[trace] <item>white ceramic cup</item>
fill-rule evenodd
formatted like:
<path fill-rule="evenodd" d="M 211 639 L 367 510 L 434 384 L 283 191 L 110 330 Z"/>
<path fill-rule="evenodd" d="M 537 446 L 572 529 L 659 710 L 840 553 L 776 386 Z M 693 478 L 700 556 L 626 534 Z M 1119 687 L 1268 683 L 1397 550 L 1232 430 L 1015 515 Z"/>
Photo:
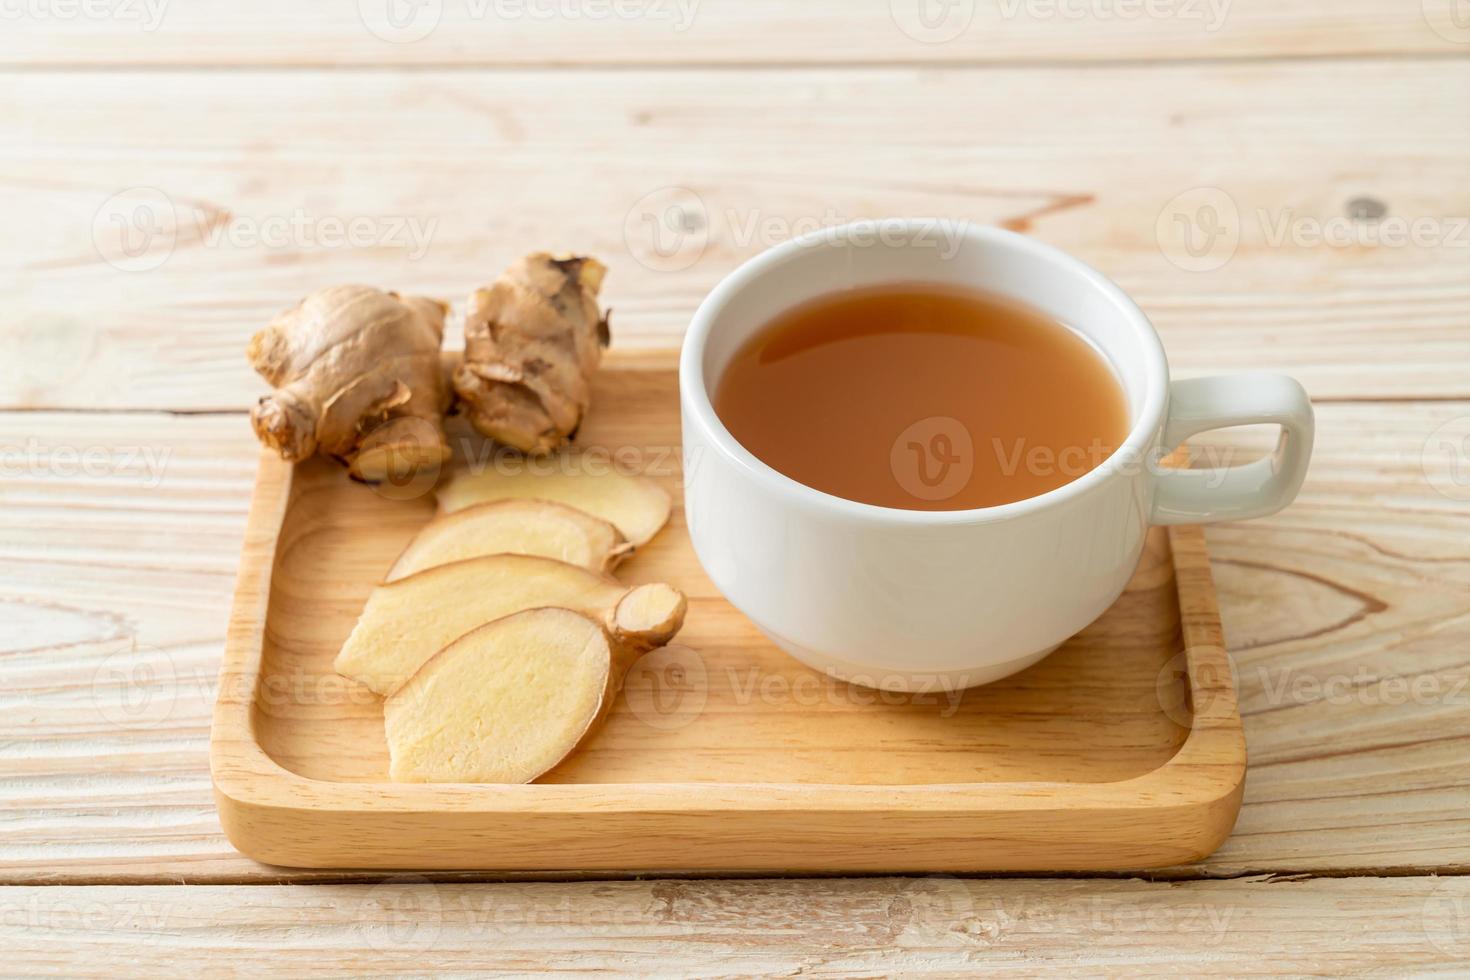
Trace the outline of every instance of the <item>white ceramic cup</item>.
<path fill-rule="evenodd" d="M 1099 272 L 1053 248 L 1013 232 L 926 219 L 893 219 L 816 232 L 774 248 L 743 264 L 699 306 L 682 349 L 680 376 L 687 520 L 695 551 L 717 588 L 776 643 L 800 661 L 845 680 L 890 690 L 956 689 L 994 681 L 1035 663 L 1106 611 L 1124 589 L 1140 558 L 1148 526 L 1238 520 L 1274 513 L 1295 498 L 1307 469 L 1315 432 L 1312 407 L 1301 385 L 1288 377 L 1260 374 L 1172 381 L 1159 336 L 1138 306 Z M 809 299 L 857 287 L 916 282 L 960 285 L 1022 299 L 1081 333 L 1106 355 L 1127 394 L 1132 427 L 1122 448 L 1101 465 L 1056 490 L 1002 506 L 960 511 L 910 511 L 854 502 L 807 487 L 769 467 L 734 440 L 713 409 L 711 393 L 738 348 L 776 315 Z M 1164 470 L 1157 462 L 1191 436 L 1206 430 L 1257 423 L 1279 423 L 1282 436 L 1273 456 L 1223 470 Z"/>

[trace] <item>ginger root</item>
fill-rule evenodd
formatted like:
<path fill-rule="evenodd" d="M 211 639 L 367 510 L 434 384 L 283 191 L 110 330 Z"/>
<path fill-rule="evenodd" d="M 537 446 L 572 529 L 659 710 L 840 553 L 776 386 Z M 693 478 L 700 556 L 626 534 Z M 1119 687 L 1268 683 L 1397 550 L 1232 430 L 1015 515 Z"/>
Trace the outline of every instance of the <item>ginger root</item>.
<path fill-rule="evenodd" d="M 346 463 L 353 477 L 370 483 L 436 470 L 450 456 L 442 421 L 450 397 L 439 358 L 447 305 L 424 297 L 405 297 L 364 286 L 338 286 L 314 292 L 252 337 L 247 353 L 254 369 L 277 390 L 261 399 L 250 414 L 253 427 L 261 441 L 292 463 L 320 453 Z"/>
<path fill-rule="evenodd" d="M 533 253 L 516 262 L 490 288 L 478 290 L 471 296 L 465 320 L 465 356 L 452 381 L 468 420 L 482 434 L 533 456 L 550 453 L 574 437 L 590 405 L 590 380 L 610 339 L 608 320 L 599 310 L 597 298 L 606 269 L 594 258 Z"/>
<path fill-rule="evenodd" d="M 605 718 L 630 664 L 646 647 L 646 636 L 677 613 L 682 618 L 683 597 L 665 586 L 627 614 L 614 617 L 609 627 L 565 608 L 538 608 L 502 618 L 470 632 L 440 651 L 384 703 L 385 732 L 390 754 L 390 777 L 396 781 L 420 782 L 528 783 L 563 761 Z"/>

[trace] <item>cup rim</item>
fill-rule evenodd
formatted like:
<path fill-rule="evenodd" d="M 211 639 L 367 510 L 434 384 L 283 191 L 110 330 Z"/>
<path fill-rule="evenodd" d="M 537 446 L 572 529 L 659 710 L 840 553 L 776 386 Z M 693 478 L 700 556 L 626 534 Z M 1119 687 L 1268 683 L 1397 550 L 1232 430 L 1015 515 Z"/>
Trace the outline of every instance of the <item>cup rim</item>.
<path fill-rule="evenodd" d="M 755 285 L 762 276 L 815 248 L 831 247 L 855 232 L 905 235 L 929 229 L 946 219 L 911 217 L 870 220 L 809 232 L 761 252 L 735 268 L 705 297 L 694 314 L 682 345 L 679 368 L 681 401 L 687 417 L 699 424 L 711 445 L 762 485 L 803 505 L 854 518 L 915 526 L 943 526 L 1004 520 L 1063 503 L 1122 475 L 1125 460 L 1144 459 L 1162 425 L 1167 398 L 1168 366 L 1162 342 L 1145 313 L 1119 286 L 1091 266 L 1057 248 L 1018 233 L 989 225 L 966 225 L 964 239 L 1029 253 L 1104 294 L 1141 340 L 1146 357 L 1144 402 L 1122 445 L 1106 461 L 1076 479 L 1037 496 L 994 506 L 959 510 L 909 510 L 856 501 L 810 487 L 769 466 L 738 442 L 715 412 L 703 371 L 704 354 L 714 322 L 739 292 Z"/>

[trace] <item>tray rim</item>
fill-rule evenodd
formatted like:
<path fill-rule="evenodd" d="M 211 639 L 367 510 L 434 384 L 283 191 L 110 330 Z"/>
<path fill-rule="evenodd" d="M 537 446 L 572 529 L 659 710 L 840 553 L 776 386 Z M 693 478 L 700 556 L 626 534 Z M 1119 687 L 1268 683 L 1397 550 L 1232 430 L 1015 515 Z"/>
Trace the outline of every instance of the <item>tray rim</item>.
<path fill-rule="evenodd" d="M 300 776 L 275 761 L 255 739 L 252 712 L 263 666 L 263 648 L 276 548 L 291 497 L 295 466 L 262 449 L 245 532 L 239 576 L 231 610 L 210 736 L 210 767 L 216 802 L 227 837 L 244 854 L 278 864 L 317 867 L 355 866 L 337 861 L 306 865 L 252 832 L 252 825 L 269 825 L 277 835 L 299 819 L 304 831 L 328 813 L 359 823 L 376 815 L 441 816 L 461 823 L 466 817 L 526 814 L 587 818 L 592 802 L 597 816 L 698 816 L 846 814 L 977 817 L 983 814 L 1127 814 L 1130 819 L 1180 820 L 1208 815 L 1186 850 L 1200 858 L 1212 853 L 1230 833 L 1239 810 L 1246 769 L 1245 742 L 1202 529 L 1196 526 L 1169 528 L 1191 700 L 1195 710 L 1189 734 L 1165 765 L 1125 780 L 1101 783 L 1034 781 L 914 784 L 732 783 L 541 784 L 508 786 L 472 784 L 339 783 Z M 617 362 L 621 370 L 665 370 L 653 354 Z M 1178 846 L 1160 849 L 1161 864 L 1178 863 Z M 1056 868 L 1092 866 L 1060 861 Z M 666 867 L 686 868 L 690 862 L 673 862 Z"/>

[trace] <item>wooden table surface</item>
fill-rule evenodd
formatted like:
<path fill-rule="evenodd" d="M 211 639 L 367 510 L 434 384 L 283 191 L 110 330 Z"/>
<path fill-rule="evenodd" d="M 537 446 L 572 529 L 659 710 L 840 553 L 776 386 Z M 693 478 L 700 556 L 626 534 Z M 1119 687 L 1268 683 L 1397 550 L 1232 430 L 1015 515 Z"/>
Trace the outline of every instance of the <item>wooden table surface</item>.
<path fill-rule="evenodd" d="M 0 10 L 1 130 L 0 493 L 0 972 L 507 970 L 867 974 L 976 971 L 1406 973 L 1470 968 L 1470 402 L 1470 14 L 1462 0 L 429 0 L 301 3 L 290 0 L 23 0 Z M 211 701 L 257 450 L 243 412 L 262 389 L 242 357 L 248 334 L 313 287 L 352 280 L 458 297 L 534 246 L 587 250 L 606 258 L 619 346 L 672 347 L 700 297 L 738 261 L 797 232 L 854 218 L 916 213 L 1011 226 L 1080 255 L 1129 289 L 1160 327 L 1178 375 L 1273 369 L 1302 378 L 1318 404 L 1319 450 L 1299 502 L 1273 519 L 1208 532 L 1252 755 L 1244 808 L 1233 838 L 1199 865 L 1111 878 L 490 882 L 479 876 L 392 878 L 265 868 L 233 852 L 216 823 L 206 759 Z M 1261 432 L 1214 437 L 1259 446 Z"/>

